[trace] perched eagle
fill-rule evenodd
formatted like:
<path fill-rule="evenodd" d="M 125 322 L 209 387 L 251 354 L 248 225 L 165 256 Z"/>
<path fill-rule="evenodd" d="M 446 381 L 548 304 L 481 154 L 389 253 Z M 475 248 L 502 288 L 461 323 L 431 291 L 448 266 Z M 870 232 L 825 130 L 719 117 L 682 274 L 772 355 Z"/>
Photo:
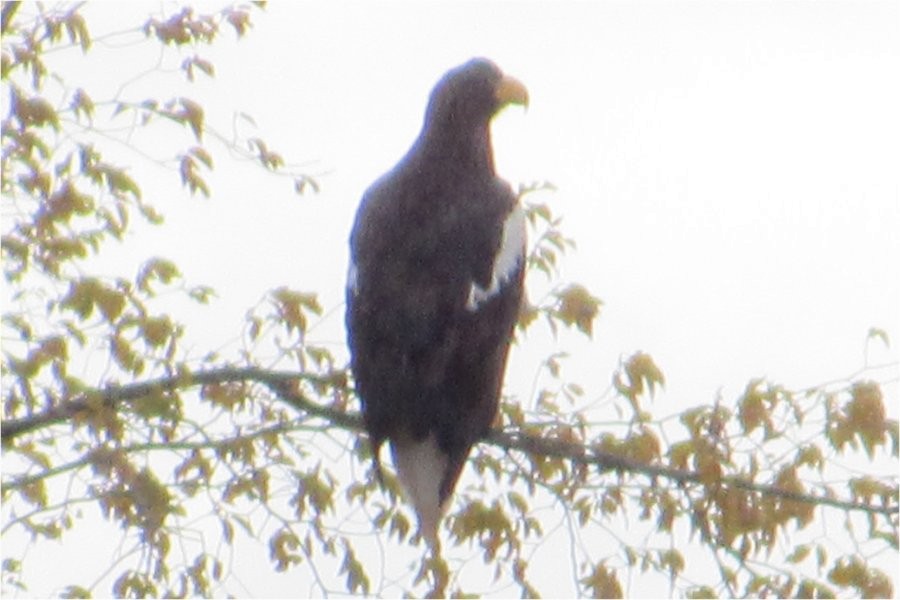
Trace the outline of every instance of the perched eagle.
<path fill-rule="evenodd" d="M 404 158 L 364 193 L 350 238 L 351 254 L 347 286 L 347 324 L 353 371 L 380 479 L 379 449 L 388 440 L 399 478 L 419 517 L 419 531 L 432 547 L 437 547 L 437 528 L 472 446 L 487 432 L 496 416 L 509 345 L 522 298 L 525 255 L 525 217 L 510 186 L 495 174 L 490 137 L 490 119 L 509 103 L 527 105 L 527 91 L 519 81 L 505 75 L 490 61 L 479 57 L 449 71 L 432 90 L 421 132 Z"/>

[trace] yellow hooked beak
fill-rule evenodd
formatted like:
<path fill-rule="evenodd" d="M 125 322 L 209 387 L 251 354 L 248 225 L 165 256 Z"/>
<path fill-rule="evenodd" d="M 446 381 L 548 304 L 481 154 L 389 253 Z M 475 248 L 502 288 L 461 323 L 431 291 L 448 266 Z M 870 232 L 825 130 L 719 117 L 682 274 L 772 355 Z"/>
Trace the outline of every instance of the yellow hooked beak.
<path fill-rule="evenodd" d="M 529 98 L 527 88 L 518 80 L 510 76 L 504 76 L 497 86 L 495 93 L 495 97 L 500 107 L 510 104 L 518 104 L 528 108 Z"/>

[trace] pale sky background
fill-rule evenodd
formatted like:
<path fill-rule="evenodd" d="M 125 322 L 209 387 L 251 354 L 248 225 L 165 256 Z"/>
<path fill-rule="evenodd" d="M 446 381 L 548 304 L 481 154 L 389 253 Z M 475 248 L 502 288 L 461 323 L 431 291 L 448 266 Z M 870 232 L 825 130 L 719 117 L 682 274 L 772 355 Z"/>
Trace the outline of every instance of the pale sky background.
<path fill-rule="evenodd" d="M 443 72 L 473 56 L 487 56 L 528 86 L 532 102 L 527 112 L 509 108 L 494 124 L 498 172 L 512 183 L 550 180 L 559 191 L 541 196 L 563 220 L 563 229 L 579 246 L 564 259 L 562 278 L 583 283 L 605 302 L 592 343 L 568 335 L 559 344 L 536 332 L 512 358 L 507 389 L 527 403 L 536 361 L 559 348 L 573 353 L 565 373 L 599 397 L 621 358 L 639 349 L 650 353 L 666 375 L 667 388 L 655 406 L 661 415 L 674 413 L 693 403 L 733 402 L 751 377 L 765 377 L 797 389 L 846 376 L 863 367 L 866 332 L 873 326 L 886 330 L 895 347 L 869 344 L 869 364 L 895 364 L 879 372 L 892 418 L 897 417 L 900 322 L 900 5 L 896 2 L 759 2 L 506 2 L 274 3 L 254 17 L 254 28 L 245 39 L 196 52 L 216 63 L 216 77 L 183 90 L 206 104 L 209 124 L 228 134 L 234 109 L 251 114 L 259 127 L 241 126 L 246 135 L 259 135 L 290 161 L 305 161 L 323 186 L 320 194 L 296 198 L 288 180 L 266 176 L 253 167 L 233 164 L 219 151 L 211 201 L 194 200 L 145 194 L 167 217 L 167 226 L 135 235 L 116 256 L 101 259 L 100 269 L 134 272 L 143 256 L 156 253 L 176 260 L 189 282 L 213 285 L 220 297 L 210 308 L 189 313 L 198 357 L 210 346 L 232 348 L 246 309 L 279 284 L 319 292 L 325 309 L 336 309 L 314 330 L 315 340 L 343 344 L 343 292 L 349 228 L 362 191 L 402 156 L 418 132 L 429 90 Z M 116 47 L 106 53 L 119 67 L 92 71 L 95 99 L 121 85 L 120 74 L 152 69 L 158 57 L 143 46 Z M 122 7 L 111 4 L 90 5 L 86 13 L 95 35 L 120 28 Z M 163 93 L 155 85 L 173 78 L 151 74 L 124 88 L 123 98 L 138 100 Z M 257 594 L 289 594 L 293 584 L 279 577 L 282 587 L 249 586 Z M 161 9 L 154 3 L 129 7 L 139 14 Z M 183 57 L 171 52 L 163 66 L 177 67 Z"/>
<path fill-rule="evenodd" d="M 898 3 L 566 3 L 555 5 L 536 3 L 337 3 L 275 3 L 255 18 L 255 30 L 238 44 L 223 43 L 213 54 L 218 76 L 189 90 L 194 97 L 215 99 L 208 118 L 227 133 L 235 108 L 251 114 L 259 125 L 256 134 L 289 159 L 310 162 L 309 171 L 321 174 L 322 194 L 298 201 L 285 182 L 256 176 L 254 170 L 219 169 L 211 178 L 216 202 L 159 203 L 170 219 L 157 233 L 159 252 L 177 259 L 189 279 L 214 285 L 224 300 L 207 313 L 212 330 L 221 329 L 225 312 L 237 306 L 236 318 L 269 287 L 286 284 L 320 292 L 327 308 L 342 303 L 349 227 L 362 191 L 402 156 L 419 129 L 428 92 L 442 72 L 476 54 L 490 57 L 529 87 L 532 105 L 526 114 L 511 108 L 495 122 L 497 170 L 512 183 L 551 180 L 559 191 L 546 197 L 579 247 L 564 263 L 564 278 L 585 283 L 606 302 L 589 363 L 607 366 L 621 354 L 640 348 L 652 354 L 666 373 L 677 401 L 706 400 L 720 387 L 742 386 L 749 377 L 765 375 L 793 385 L 814 384 L 860 367 L 865 334 L 872 325 L 899 337 L 900 279 L 897 275 L 900 215 L 900 82 L 898 78 Z M 133 98 L 154 87 L 152 76 L 131 86 Z M 326 329 L 343 339 L 340 310 Z"/>

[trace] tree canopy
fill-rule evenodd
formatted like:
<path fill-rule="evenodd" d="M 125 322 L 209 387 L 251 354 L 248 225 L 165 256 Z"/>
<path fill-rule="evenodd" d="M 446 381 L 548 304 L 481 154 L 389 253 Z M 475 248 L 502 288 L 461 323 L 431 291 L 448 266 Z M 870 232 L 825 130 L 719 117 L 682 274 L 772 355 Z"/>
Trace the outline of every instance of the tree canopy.
<path fill-rule="evenodd" d="M 92 548 L 95 570 L 58 584 L 63 596 L 172 596 L 264 593 L 233 578 L 235 557 L 258 552 L 274 572 L 300 573 L 307 584 L 297 595 L 554 594 L 545 582 L 567 578 L 574 594 L 604 597 L 638 595 L 650 580 L 674 596 L 892 596 L 895 582 L 879 561 L 896 560 L 898 545 L 898 423 L 885 415 L 885 370 L 874 364 L 806 389 L 791 389 L 774 381 L 754 378 L 739 397 L 688 406 L 673 414 L 652 401 L 666 386 L 662 367 L 646 352 L 624 352 L 607 390 L 587 390 L 569 377 L 564 354 L 547 355 L 532 399 L 504 397 L 499 422 L 475 451 L 443 529 L 444 554 L 427 553 L 391 471 L 382 490 L 375 480 L 344 349 L 312 341 L 311 331 L 327 311 L 316 292 L 285 282 L 249 308 L 233 348 L 198 348 L 188 340 L 193 315 L 215 299 L 215 289 L 187 280 L 176 261 L 157 255 L 141 256 L 137 270 L 107 262 L 136 230 L 167 228 L 162 204 L 147 193 L 161 178 L 212 210 L 225 192 L 210 185 L 211 173 L 228 165 L 254 163 L 302 198 L 317 193 L 322 179 L 284 158 L 260 137 L 214 119 L 208 105 L 182 90 L 215 78 L 216 67 L 204 50 L 252 34 L 252 19 L 266 17 L 255 4 L 156 13 L 122 31 L 94 32 L 83 4 L 45 6 L 10 2 L 2 4 L 2 75 L 5 112 L 2 123 L 3 389 L 3 593 L 27 595 L 37 582 L 27 576 L 40 556 L 27 550 L 56 540 L 74 557 L 84 550 L 66 543 L 97 515 L 121 533 L 108 547 Z M 547 287 L 522 313 L 518 327 L 519 348 L 529 344 L 528 332 L 544 326 L 560 337 L 592 334 L 603 303 L 583 285 L 560 280 L 557 266 L 575 246 L 545 201 L 553 186 L 536 182 L 518 188 L 530 226 L 529 276 Z M 148 73 L 114 73 L 118 87 L 97 94 L 70 61 L 91 60 L 101 42 L 127 44 L 157 55 L 155 95 L 135 96 L 130 84 Z M 548 573 L 547 550 L 566 556 L 567 573 Z M 889 344 L 888 333 L 875 327 L 864 336 L 867 344 Z"/>

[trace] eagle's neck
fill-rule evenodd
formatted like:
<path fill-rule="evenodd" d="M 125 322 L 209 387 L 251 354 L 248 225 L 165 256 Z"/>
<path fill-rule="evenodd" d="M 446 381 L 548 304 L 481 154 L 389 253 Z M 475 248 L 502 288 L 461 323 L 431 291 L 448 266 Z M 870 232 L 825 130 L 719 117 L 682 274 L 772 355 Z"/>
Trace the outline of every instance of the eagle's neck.
<path fill-rule="evenodd" d="M 441 169 L 479 175 L 486 177 L 493 177 L 495 172 L 489 123 L 485 122 L 463 127 L 459 126 L 451 121 L 440 126 L 427 126 L 422 132 L 416 146 L 418 153 L 424 164 L 432 164 Z"/>

